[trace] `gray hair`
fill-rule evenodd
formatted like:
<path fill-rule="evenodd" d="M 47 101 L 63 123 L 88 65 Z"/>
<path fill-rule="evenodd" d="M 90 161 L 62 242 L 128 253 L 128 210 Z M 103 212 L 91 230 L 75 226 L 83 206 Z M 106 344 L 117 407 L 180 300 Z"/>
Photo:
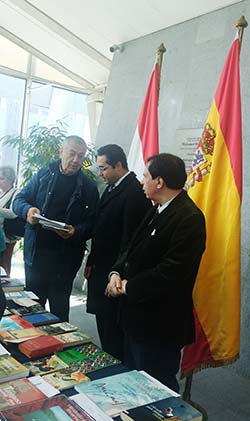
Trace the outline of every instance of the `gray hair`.
<path fill-rule="evenodd" d="M 11 185 L 13 185 L 16 179 L 16 173 L 13 167 L 9 166 L 0 166 L 0 173 L 9 181 Z"/>
<path fill-rule="evenodd" d="M 87 145 L 84 139 L 79 136 L 75 135 L 71 135 L 67 137 L 66 137 L 62 144 L 63 147 L 67 146 L 70 142 L 74 142 L 80 145 L 82 145 L 86 147 L 87 150 Z"/>

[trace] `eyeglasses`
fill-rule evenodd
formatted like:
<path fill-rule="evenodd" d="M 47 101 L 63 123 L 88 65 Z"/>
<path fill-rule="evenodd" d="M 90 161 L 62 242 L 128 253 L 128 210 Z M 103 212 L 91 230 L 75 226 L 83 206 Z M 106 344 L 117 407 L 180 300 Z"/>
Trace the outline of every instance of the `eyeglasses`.
<path fill-rule="evenodd" d="M 106 166 L 98 166 L 98 170 L 101 174 L 102 173 L 107 170 L 109 166 L 108 165 Z"/>

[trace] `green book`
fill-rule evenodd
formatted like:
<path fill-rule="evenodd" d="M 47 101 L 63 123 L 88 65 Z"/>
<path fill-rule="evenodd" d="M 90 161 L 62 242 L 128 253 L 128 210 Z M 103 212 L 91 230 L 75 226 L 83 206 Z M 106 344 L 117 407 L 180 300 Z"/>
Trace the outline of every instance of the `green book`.
<path fill-rule="evenodd" d="M 56 354 L 59 358 L 67 364 L 76 366 L 81 367 L 81 371 L 85 372 L 85 373 L 93 371 L 110 366 L 121 363 L 122 362 L 107 353 L 103 351 L 98 347 L 92 343 L 89 343 L 74 347 L 64 351 L 58 352 Z"/>

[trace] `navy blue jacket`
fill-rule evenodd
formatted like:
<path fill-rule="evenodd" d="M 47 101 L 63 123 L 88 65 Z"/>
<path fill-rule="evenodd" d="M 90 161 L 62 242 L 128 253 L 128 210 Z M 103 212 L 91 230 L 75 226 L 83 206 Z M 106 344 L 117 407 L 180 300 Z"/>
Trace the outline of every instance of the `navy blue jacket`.
<path fill-rule="evenodd" d="M 97 203 L 99 195 L 95 183 L 91 180 L 80 170 L 77 177 L 76 186 L 65 212 L 65 222 L 75 227 L 75 234 L 69 239 L 63 241 L 63 250 L 59 249 L 62 257 L 74 258 L 76 265 L 80 267 L 86 246 L 86 242 L 90 237 L 95 217 Z M 26 186 L 17 194 L 13 203 L 13 209 L 16 214 L 26 220 L 28 211 L 30 207 L 36 207 L 40 210 L 42 215 L 46 217 L 48 211 L 50 206 L 50 202 L 59 172 L 59 165 L 60 161 L 55 161 L 46 168 L 43 168 L 37 172 Z M 27 223 L 25 228 L 24 243 L 24 260 L 27 265 L 32 266 L 32 263 L 36 249 L 37 243 L 37 236 L 38 230 L 42 228 L 39 224 L 33 225 Z"/>

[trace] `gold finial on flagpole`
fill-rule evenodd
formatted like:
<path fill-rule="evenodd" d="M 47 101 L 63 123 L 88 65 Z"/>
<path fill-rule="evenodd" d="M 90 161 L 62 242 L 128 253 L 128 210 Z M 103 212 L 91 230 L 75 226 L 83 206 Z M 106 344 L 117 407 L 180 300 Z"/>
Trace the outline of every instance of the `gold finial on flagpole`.
<path fill-rule="evenodd" d="M 244 30 L 248 25 L 248 23 L 244 16 L 241 16 L 236 23 L 236 26 L 238 30 L 238 34 L 240 42 L 240 50 L 241 48 L 243 38 L 243 34 Z"/>
<path fill-rule="evenodd" d="M 160 91 L 160 87 L 161 71 L 162 65 L 163 55 L 166 51 L 166 49 L 163 43 L 161 43 L 157 50 L 156 60 L 159 66 L 158 84 L 158 99 L 159 97 Z"/>

